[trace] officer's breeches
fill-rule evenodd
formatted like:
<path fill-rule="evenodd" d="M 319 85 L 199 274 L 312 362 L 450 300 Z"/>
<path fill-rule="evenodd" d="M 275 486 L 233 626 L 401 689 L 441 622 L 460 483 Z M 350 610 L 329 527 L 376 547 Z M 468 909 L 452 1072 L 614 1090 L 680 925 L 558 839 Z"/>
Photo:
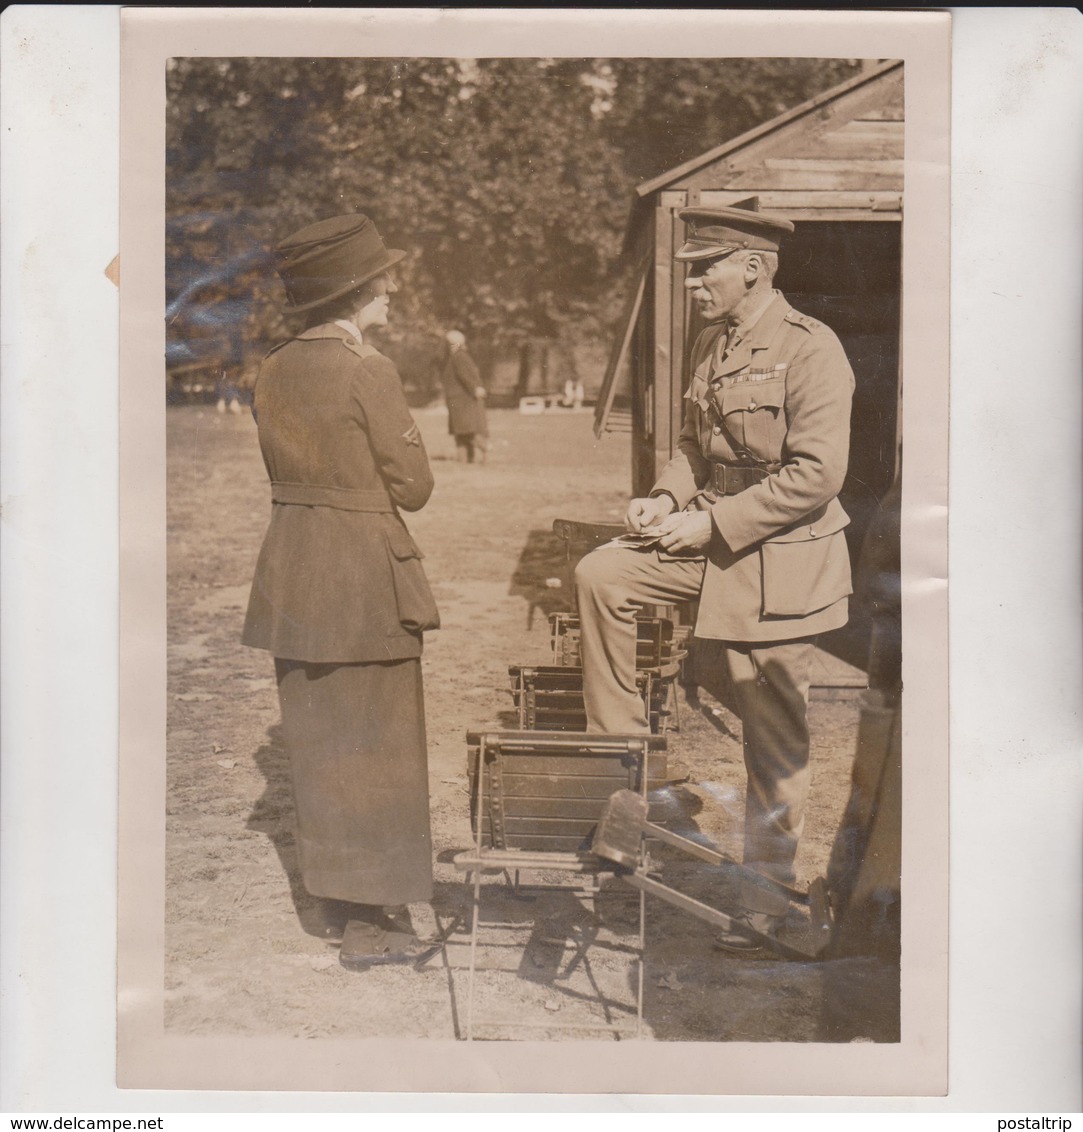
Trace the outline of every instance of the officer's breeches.
<path fill-rule="evenodd" d="M 657 552 L 605 547 L 586 555 L 576 568 L 575 579 L 580 624 L 587 730 L 610 733 L 633 733 L 649 730 L 646 708 L 636 688 L 636 616 L 646 604 L 670 605 L 699 598 L 705 566 L 704 560 L 660 560 Z"/>
<path fill-rule="evenodd" d="M 744 856 L 745 863 L 786 883 L 793 881 L 793 863 L 802 829 L 809 784 L 809 740 L 807 708 L 813 642 L 809 639 L 759 643 L 726 642 L 723 649 L 742 724 L 744 757 L 747 774 Z M 704 569 L 703 561 L 661 560 L 655 552 L 608 548 L 586 555 L 575 570 L 588 730 L 612 733 L 648 731 L 646 711 L 635 682 L 636 616 L 642 606 L 678 603 L 699 598 Z M 751 907 L 761 903 L 744 894 Z M 776 912 L 774 905 L 758 910 Z"/>
<path fill-rule="evenodd" d="M 744 759 L 747 773 L 744 843 L 744 863 L 789 885 L 794 879 L 793 864 L 802 830 L 810 779 L 807 709 L 813 642 L 808 640 L 756 644 L 727 642 L 724 651 L 742 725 Z M 760 890 L 744 892 L 745 905 L 766 912 L 781 911 L 777 901 L 755 899 Z"/>

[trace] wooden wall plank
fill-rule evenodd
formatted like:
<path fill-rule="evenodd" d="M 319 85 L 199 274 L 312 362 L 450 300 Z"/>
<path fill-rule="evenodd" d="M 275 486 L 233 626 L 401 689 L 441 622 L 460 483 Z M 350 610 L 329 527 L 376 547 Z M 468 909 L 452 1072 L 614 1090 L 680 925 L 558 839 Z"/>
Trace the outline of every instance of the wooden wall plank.
<path fill-rule="evenodd" d="M 810 221 L 819 222 L 823 221 L 840 222 L 850 221 L 859 222 L 900 222 L 902 214 L 898 211 L 888 211 L 880 212 L 796 208 L 779 205 L 769 206 L 765 205 L 765 210 L 770 209 L 782 212 L 793 222 Z"/>
<path fill-rule="evenodd" d="M 903 109 L 899 108 L 886 108 L 882 110 L 870 111 L 865 112 L 857 121 L 875 121 L 885 123 L 895 123 L 904 121 Z"/>
<path fill-rule="evenodd" d="M 897 211 L 901 210 L 901 195 L 899 191 L 832 191 L 782 190 L 772 189 L 759 192 L 760 206 L 764 211 L 793 209 L 832 212 L 848 211 L 858 213 L 869 213 Z M 705 206 L 716 206 L 731 198 L 730 192 L 719 191 L 715 193 L 705 191 L 701 198 Z M 875 214 L 862 218 L 875 219 Z"/>
<path fill-rule="evenodd" d="M 687 272 L 684 264 L 671 260 L 671 377 L 669 389 L 669 432 L 664 460 L 659 457 L 656 473 L 660 472 L 675 450 L 683 420 L 683 394 L 688 313 L 684 282 Z M 685 240 L 686 225 L 675 210 L 672 214 L 672 247 L 675 252 Z M 700 204 L 697 193 L 696 205 Z"/>
<path fill-rule="evenodd" d="M 903 162 L 899 160 L 886 160 L 859 158 L 841 160 L 836 158 L 817 157 L 788 156 L 768 159 L 764 163 L 765 168 L 790 171 L 795 173 L 810 172 L 844 172 L 859 175 L 894 176 L 901 182 L 903 175 Z"/>
<path fill-rule="evenodd" d="M 903 137 L 901 133 L 897 136 L 885 135 L 874 138 L 853 134 L 848 131 L 836 131 L 824 139 L 810 140 L 808 144 L 799 145 L 784 154 L 783 158 L 813 160 L 875 162 L 898 162 L 904 159 Z M 723 184 L 722 178 L 731 176 L 733 170 L 748 169 L 752 163 L 735 165 L 719 171 L 719 184 Z M 774 161 L 779 158 L 767 158 Z"/>
<path fill-rule="evenodd" d="M 770 191 L 807 192 L 811 191 L 849 193 L 902 192 L 902 177 L 898 174 L 856 170 L 821 168 L 796 170 L 761 166 L 732 176 L 726 187 L 747 190 L 755 190 L 759 195 Z"/>
<path fill-rule="evenodd" d="M 673 311 L 672 294 L 674 267 L 673 256 L 673 210 L 669 207 L 658 207 L 655 214 L 654 276 L 655 281 L 654 346 L 653 384 L 650 399 L 653 419 L 652 438 L 655 466 L 652 470 L 652 483 L 660 466 L 659 460 L 668 460 L 671 426 L 671 388 L 673 377 L 672 333 Z"/>
<path fill-rule="evenodd" d="M 838 160 L 859 159 L 869 159 L 888 162 L 904 160 L 904 153 L 900 138 L 898 144 L 889 140 L 873 143 L 836 134 L 831 138 L 830 143 L 823 152 L 825 158 Z"/>
<path fill-rule="evenodd" d="M 898 121 L 855 119 L 843 124 L 837 129 L 826 135 L 827 140 L 842 137 L 860 138 L 872 142 L 883 139 L 894 139 L 901 142 L 905 132 L 905 123 Z"/>

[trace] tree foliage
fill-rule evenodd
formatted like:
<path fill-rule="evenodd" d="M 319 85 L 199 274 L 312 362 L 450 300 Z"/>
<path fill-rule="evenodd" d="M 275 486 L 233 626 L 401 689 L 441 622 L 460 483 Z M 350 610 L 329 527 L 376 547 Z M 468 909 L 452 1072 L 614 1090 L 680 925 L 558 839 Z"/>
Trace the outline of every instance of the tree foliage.
<path fill-rule="evenodd" d="M 167 76 L 167 263 L 172 345 L 176 358 L 197 324 L 228 321 L 244 341 L 266 340 L 282 330 L 276 310 L 281 294 L 268 254 L 275 241 L 303 224 L 337 213 L 361 211 L 372 216 L 389 246 L 406 249 L 397 319 L 424 332 L 455 324 L 489 341 L 603 333 L 620 303 L 613 277 L 633 187 L 838 82 L 857 67 L 842 61 L 800 60 L 592 59 L 185 58 L 172 60 Z"/>

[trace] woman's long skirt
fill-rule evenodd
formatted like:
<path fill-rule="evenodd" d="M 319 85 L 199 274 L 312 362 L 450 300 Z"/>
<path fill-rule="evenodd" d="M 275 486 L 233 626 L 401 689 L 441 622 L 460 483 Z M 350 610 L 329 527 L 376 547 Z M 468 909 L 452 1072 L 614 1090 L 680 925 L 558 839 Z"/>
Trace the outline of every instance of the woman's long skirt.
<path fill-rule="evenodd" d="M 365 904 L 395 905 L 432 899 L 432 862 L 424 707 L 420 659 L 412 658 L 383 663 L 315 664 L 276 658 L 276 675 L 296 811 L 299 855 L 304 886 L 314 895 Z"/>

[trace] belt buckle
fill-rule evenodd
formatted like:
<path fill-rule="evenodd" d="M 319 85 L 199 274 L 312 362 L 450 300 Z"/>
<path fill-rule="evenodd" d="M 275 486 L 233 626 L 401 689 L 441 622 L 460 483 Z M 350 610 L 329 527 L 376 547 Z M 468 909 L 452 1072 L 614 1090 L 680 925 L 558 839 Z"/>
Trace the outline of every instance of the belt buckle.
<path fill-rule="evenodd" d="M 737 489 L 734 482 L 736 470 L 729 465 L 720 463 L 715 465 L 714 485 L 716 490 L 723 496 L 734 494 Z"/>
<path fill-rule="evenodd" d="M 745 490 L 754 483 L 758 481 L 755 474 L 759 469 L 753 466 L 741 465 L 713 464 L 714 470 L 712 481 L 717 492 L 722 495 L 730 495 L 737 494 Z"/>

